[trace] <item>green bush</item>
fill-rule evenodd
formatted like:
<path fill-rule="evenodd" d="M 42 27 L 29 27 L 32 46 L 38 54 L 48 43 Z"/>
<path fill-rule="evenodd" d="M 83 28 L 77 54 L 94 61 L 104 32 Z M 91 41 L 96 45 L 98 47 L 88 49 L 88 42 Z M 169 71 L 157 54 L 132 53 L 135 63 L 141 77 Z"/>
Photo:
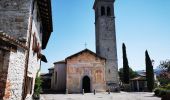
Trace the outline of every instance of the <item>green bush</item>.
<path fill-rule="evenodd" d="M 170 82 L 166 87 L 165 85 L 165 89 L 170 90 Z"/>
<path fill-rule="evenodd" d="M 157 87 L 154 91 L 154 93 L 157 97 L 159 95 L 160 91 L 159 87 L 158 89 Z"/>
<path fill-rule="evenodd" d="M 131 91 L 131 87 L 130 84 L 123 84 L 123 90 L 129 92 Z"/>
<path fill-rule="evenodd" d="M 154 94 L 157 96 L 161 97 L 165 95 L 170 94 L 170 90 L 169 89 L 161 88 L 157 88 L 154 90 Z"/>
<path fill-rule="evenodd" d="M 42 81 L 40 77 L 36 77 L 35 81 L 34 90 L 34 96 L 32 97 L 37 98 L 39 98 L 41 90 L 43 89 L 41 87 Z"/>
<path fill-rule="evenodd" d="M 164 96 L 165 94 L 166 96 L 166 90 L 164 89 L 162 89 L 159 94 L 160 97 Z"/>

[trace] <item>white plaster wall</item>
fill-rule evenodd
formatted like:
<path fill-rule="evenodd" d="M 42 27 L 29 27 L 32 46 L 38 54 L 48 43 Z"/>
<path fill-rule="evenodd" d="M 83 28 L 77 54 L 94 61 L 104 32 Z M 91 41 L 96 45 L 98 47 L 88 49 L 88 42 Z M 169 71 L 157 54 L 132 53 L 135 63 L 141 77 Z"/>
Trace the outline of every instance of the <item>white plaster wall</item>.
<path fill-rule="evenodd" d="M 37 39 L 37 41 L 40 45 L 41 47 L 41 39 L 42 35 L 41 37 L 39 29 L 40 27 L 40 23 L 41 22 L 37 21 L 37 8 L 36 10 L 37 6 L 35 2 L 34 9 L 35 7 L 33 14 L 32 30 L 31 39 L 30 49 L 29 56 L 28 75 L 32 77 L 35 77 L 37 72 L 40 67 L 40 59 L 37 58 L 37 53 L 32 50 L 33 44 L 33 38 L 34 32 Z"/>
<path fill-rule="evenodd" d="M 40 19 L 36 18 L 38 17 L 37 14 L 38 13 L 37 10 L 37 3 L 35 3 L 34 6 L 32 25 L 31 40 L 30 48 L 28 49 L 30 49 L 29 56 L 28 71 L 27 76 L 31 77 L 32 78 L 33 78 L 32 90 L 32 94 L 28 94 L 26 100 L 32 99 L 31 98 L 31 97 L 34 92 L 33 90 L 34 90 L 35 79 L 38 71 L 39 71 L 40 67 L 40 60 L 37 56 L 37 53 L 32 50 L 33 44 L 33 35 L 35 34 L 37 41 L 38 44 L 39 42 L 40 46 L 40 50 L 41 48 L 42 43 L 41 45 L 42 41 L 41 42 L 42 37 L 42 34 L 40 32 L 40 23 L 41 25 Z"/>

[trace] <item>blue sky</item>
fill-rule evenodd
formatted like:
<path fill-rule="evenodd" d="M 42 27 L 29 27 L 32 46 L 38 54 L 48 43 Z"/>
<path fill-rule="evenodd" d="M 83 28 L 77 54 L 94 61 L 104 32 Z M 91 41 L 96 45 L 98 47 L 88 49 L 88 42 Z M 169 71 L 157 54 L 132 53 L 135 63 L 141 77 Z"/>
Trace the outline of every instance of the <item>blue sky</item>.
<path fill-rule="evenodd" d="M 129 66 L 136 70 L 145 69 L 145 50 L 147 49 L 151 58 L 155 61 L 154 66 L 158 66 L 161 60 L 170 59 L 170 5 L 170 0 L 116 0 L 115 5 L 116 28 L 117 46 L 118 60 L 119 68 L 122 67 L 122 43 L 124 42 L 126 46 L 127 51 L 127 55 L 129 62 Z M 48 63 L 42 63 L 41 72 L 47 72 L 49 67 L 53 67 L 53 62 L 65 59 L 66 57 L 75 53 L 81 50 L 85 49 L 85 43 L 87 43 L 87 48 L 95 52 L 95 33 L 94 16 L 94 12 L 92 8 L 93 6 L 94 0 L 52 0 L 52 6 L 53 28 L 53 32 L 48 43 L 47 48 L 43 52 L 46 56 L 48 60 Z"/>

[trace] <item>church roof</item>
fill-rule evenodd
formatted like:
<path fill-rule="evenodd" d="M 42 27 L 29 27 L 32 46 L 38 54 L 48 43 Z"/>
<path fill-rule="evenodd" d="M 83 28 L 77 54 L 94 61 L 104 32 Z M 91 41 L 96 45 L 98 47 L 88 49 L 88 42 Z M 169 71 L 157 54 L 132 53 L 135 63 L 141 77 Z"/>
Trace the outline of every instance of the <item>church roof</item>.
<path fill-rule="evenodd" d="M 98 55 L 92 51 L 88 49 L 85 49 L 81 51 L 70 56 L 65 59 L 71 59 L 71 58 L 79 55 L 83 53 L 83 52 L 87 52 L 95 56 L 95 57 L 99 57 L 98 58 L 106 60 L 106 58 L 102 57 L 99 55 Z"/>
<path fill-rule="evenodd" d="M 65 60 L 61 60 L 61 61 L 54 62 L 54 64 L 63 63 L 65 63 Z"/>
<path fill-rule="evenodd" d="M 53 67 L 52 67 L 47 70 L 53 70 L 55 68 Z"/>
<path fill-rule="evenodd" d="M 135 80 L 141 81 L 145 81 L 146 80 L 146 76 L 138 76 L 130 80 L 133 81 L 137 81 Z"/>

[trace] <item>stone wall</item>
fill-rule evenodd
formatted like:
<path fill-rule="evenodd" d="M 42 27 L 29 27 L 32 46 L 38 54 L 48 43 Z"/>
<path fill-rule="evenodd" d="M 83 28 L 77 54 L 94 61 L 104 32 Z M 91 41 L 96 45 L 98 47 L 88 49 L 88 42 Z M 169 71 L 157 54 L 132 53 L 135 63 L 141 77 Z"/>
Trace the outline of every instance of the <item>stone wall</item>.
<path fill-rule="evenodd" d="M 82 92 L 82 86 L 83 82 L 82 79 L 86 76 L 88 76 L 90 79 L 90 91 L 94 91 L 92 90 L 96 89 L 96 91 L 104 91 L 106 90 L 105 73 L 105 60 L 99 58 L 87 52 L 85 52 L 81 54 L 70 59 L 67 59 L 67 78 L 66 82 L 67 86 L 66 86 L 69 92 L 72 93 L 78 93 Z"/>
<path fill-rule="evenodd" d="M 10 36 L 20 40 L 21 41 L 26 42 L 28 36 L 27 32 L 29 32 L 28 29 L 30 13 L 32 7 L 31 6 L 31 1 L 33 0 L 1 0 L 0 3 L 0 30 L 1 30 L 6 33 Z M 9 61 L 9 66 L 6 73 L 4 74 L 3 74 L 0 76 L 4 75 L 5 78 L 7 78 L 7 83 L 9 88 L 6 88 L 7 92 L 5 90 L 5 93 L 8 93 L 8 97 L 4 97 L 10 100 L 21 100 L 23 89 L 23 82 L 25 70 L 25 50 L 20 49 L 22 48 L 17 48 L 17 50 L 16 51 L 12 51 L 10 52 Z M 40 50 L 39 51 L 40 53 L 41 48 L 41 44 L 42 36 L 40 29 L 41 29 L 41 21 L 38 15 L 37 4 L 37 2 L 35 2 L 34 5 L 33 18 L 31 36 L 31 42 L 29 55 L 28 72 L 28 77 L 33 78 L 32 89 L 32 93 L 33 93 L 34 86 L 34 82 L 38 69 L 39 71 L 40 65 L 40 60 L 38 57 L 38 52 L 33 51 L 32 46 L 33 48 L 33 36 L 35 35 L 37 42 L 39 45 Z M 29 94 L 28 93 L 27 99 L 30 99 L 32 94 Z"/>
<path fill-rule="evenodd" d="M 98 46 L 97 53 L 103 57 L 105 57 L 107 59 L 106 62 L 106 81 L 108 82 L 112 82 L 118 84 L 118 71 L 117 56 L 116 39 L 116 37 L 114 31 L 115 31 L 114 26 L 114 21 L 112 17 L 107 17 L 103 16 L 105 17 L 101 17 L 98 19 L 98 23 L 97 23 L 100 28 L 98 29 L 99 33 L 98 31 L 99 38 L 97 46 Z"/>
<path fill-rule="evenodd" d="M 4 89 L 2 91 L 0 90 L 2 92 L 4 92 L 2 96 L 1 97 L 3 96 L 3 100 L 21 100 L 22 96 L 22 89 L 24 76 L 25 58 L 25 53 L 23 49 L 19 48 L 16 50 L 10 51 L 6 51 L 5 53 L 4 60 L 3 71 L 4 72 L 0 73 L 1 78 L 0 76 L 0 81 L 3 81 L 0 84 L 0 89 Z M 3 87 L 4 86 L 6 87 Z"/>
<path fill-rule="evenodd" d="M 95 22 L 96 40 L 96 53 L 101 56 L 105 58 L 106 58 L 106 69 L 105 67 L 106 73 L 106 80 L 108 87 L 109 88 L 110 88 L 112 92 L 114 88 L 111 89 L 110 87 L 119 87 L 118 70 L 117 52 L 116 39 L 115 23 L 114 6 L 114 0 L 105 0 L 101 1 L 95 0 L 94 8 L 95 12 Z M 102 9 L 103 7 L 103 11 Z M 109 7 L 109 11 L 108 9 Z"/>
<path fill-rule="evenodd" d="M 2 30 L 9 35 L 16 38 L 16 39 L 20 39 L 22 41 L 26 40 L 28 27 L 28 23 L 29 13 L 31 5 L 31 0 L 1 0 L 0 3 L 0 30 Z"/>
<path fill-rule="evenodd" d="M 30 30 L 28 30 L 29 24 L 30 24 L 29 20 L 32 6 L 31 3 L 34 0 L 0 0 L 0 30 L 7 34 L 15 39 L 19 40 L 21 42 L 28 42 L 28 34 Z M 4 86 L 6 86 L 4 91 L 0 89 L 0 96 L 3 91 L 4 99 L 5 100 L 21 100 L 22 96 L 23 88 L 23 84 L 25 72 L 25 63 L 26 57 L 25 50 L 16 46 L 16 48 L 18 49 L 9 51 L 9 55 L 8 57 L 9 61 L 4 64 L 8 64 L 6 68 L 9 68 L 4 71 L 5 72 L 0 73 L 0 77 L 1 79 L 0 81 L 5 81 L 0 83 L 0 88 Z M 32 98 L 31 97 L 33 93 L 34 86 L 34 82 L 36 77 L 36 75 L 40 67 L 40 59 L 37 54 L 41 52 L 42 35 L 41 33 L 42 29 L 41 20 L 39 14 L 36 0 L 35 0 L 34 7 L 32 23 L 31 36 L 31 43 L 30 48 L 28 47 L 30 50 L 29 55 L 27 77 L 29 77 L 33 79 L 32 86 L 32 92 L 29 92 L 26 99 L 28 100 Z M 35 42 L 34 37 L 36 38 L 36 46 L 38 47 L 38 51 L 33 50 L 33 46 L 34 42 Z"/>

